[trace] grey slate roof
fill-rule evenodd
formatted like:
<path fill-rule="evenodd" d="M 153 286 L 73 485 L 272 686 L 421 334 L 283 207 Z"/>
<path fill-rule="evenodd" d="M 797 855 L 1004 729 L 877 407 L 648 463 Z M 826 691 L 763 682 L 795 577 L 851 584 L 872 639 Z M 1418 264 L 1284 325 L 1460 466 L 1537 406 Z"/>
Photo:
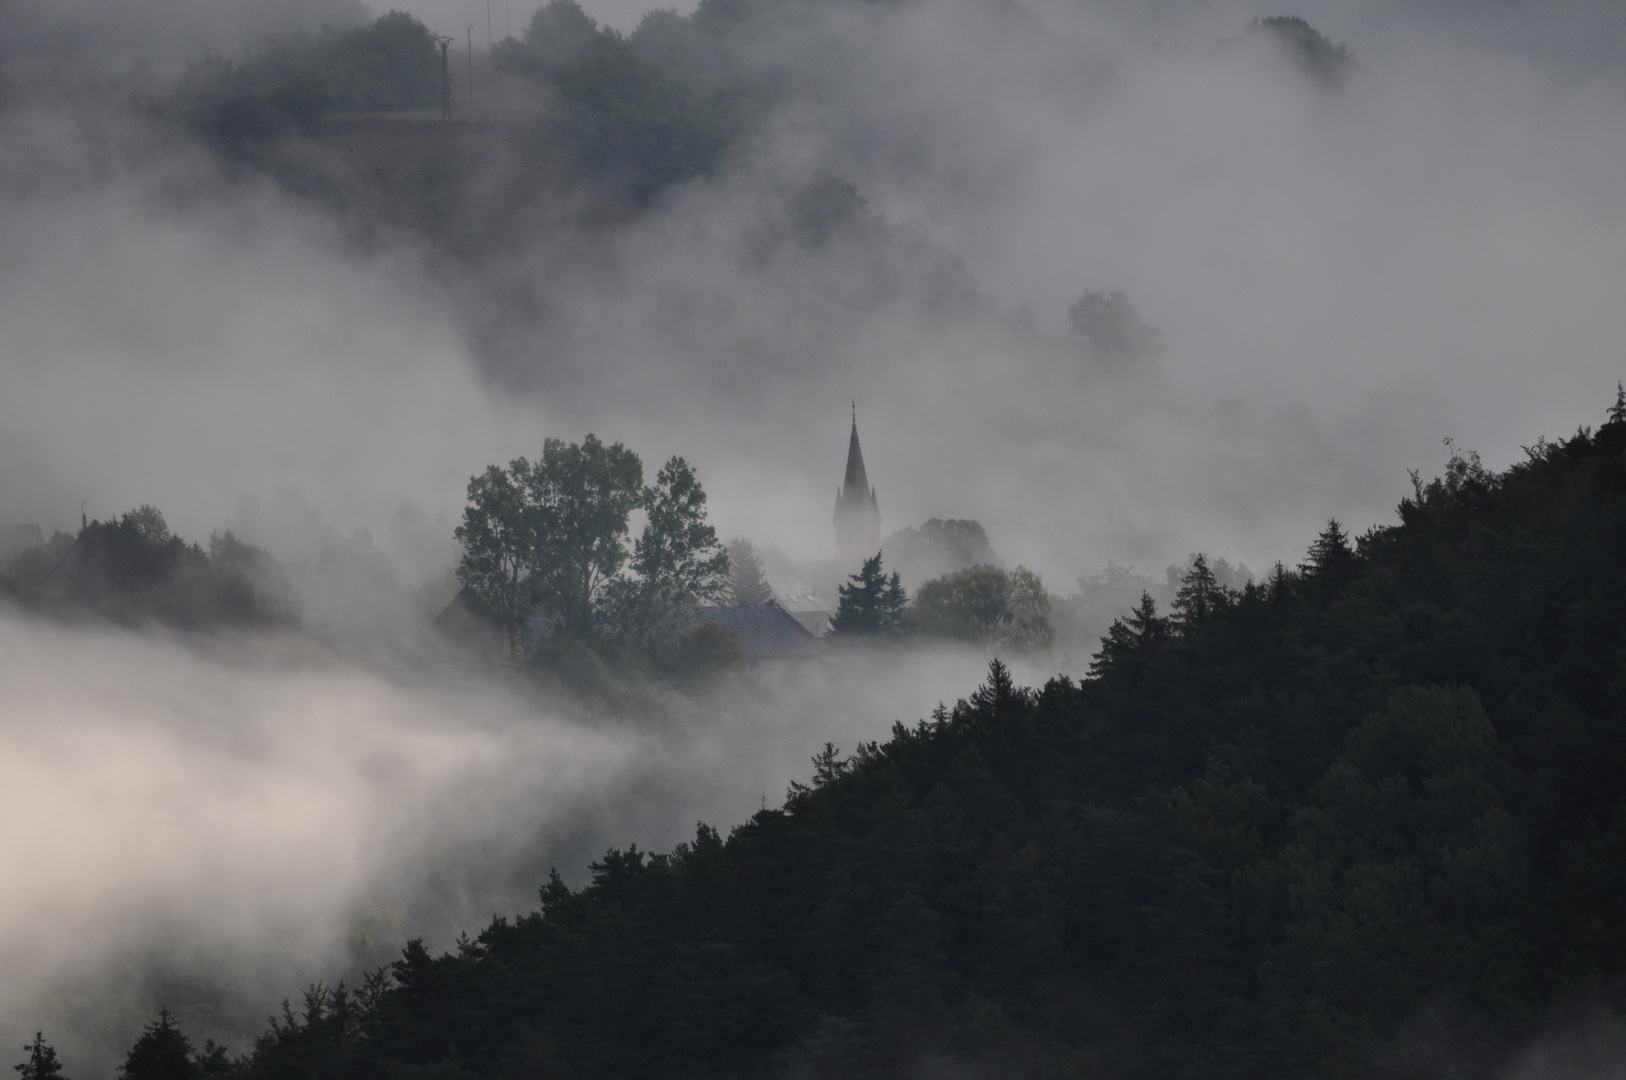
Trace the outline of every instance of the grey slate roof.
<path fill-rule="evenodd" d="M 748 660 L 816 656 L 822 651 L 818 640 L 799 622 L 775 602 L 770 601 L 761 605 L 738 606 L 704 606 L 697 609 L 700 618 L 733 628 L 740 634 Z"/>

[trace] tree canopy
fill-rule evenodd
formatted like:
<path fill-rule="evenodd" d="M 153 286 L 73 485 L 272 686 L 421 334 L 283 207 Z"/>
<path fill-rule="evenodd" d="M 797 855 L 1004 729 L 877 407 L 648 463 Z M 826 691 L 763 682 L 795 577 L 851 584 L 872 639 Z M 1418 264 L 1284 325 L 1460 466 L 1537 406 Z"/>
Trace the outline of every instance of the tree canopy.
<path fill-rule="evenodd" d="M 1165 351 L 1158 331 L 1141 320 L 1135 307 L 1123 292 L 1086 291 L 1067 311 L 1073 336 L 1083 344 L 1087 358 L 1098 368 L 1108 371 L 1127 370 L 1144 362 L 1161 358 Z"/>
<path fill-rule="evenodd" d="M 917 592 L 911 614 L 918 629 L 931 636 L 971 642 L 990 652 L 1005 646 L 1022 652 L 1047 649 L 1055 638 L 1050 619 L 1050 599 L 1039 576 L 1024 566 L 1009 572 L 995 566 L 983 564 L 951 573 L 924 583 Z"/>
<path fill-rule="evenodd" d="M 441 64 L 435 37 L 415 16 L 392 10 L 364 26 L 337 29 L 326 27 L 314 34 L 304 32 L 268 40 L 238 61 L 214 54 L 189 65 L 173 92 L 169 109 L 195 128 L 228 137 L 260 136 L 309 125 L 324 115 L 339 112 L 421 108 L 439 102 L 441 89 Z"/>
<path fill-rule="evenodd" d="M 504 626 L 511 655 L 519 658 L 533 642 L 524 641 L 527 626 L 538 616 L 549 624 L 549 633 L 577 639 L 612 638 L 652 653 L 690 626 L 696 606 L 714 600 L 728 585 L 729 556 L 707 520 L 707 497 L 692 467 L 682 457 L 672 457 L 646 488 L 640 457 L 619 443 L 607 445 L 590 433 L 579 445 L 548 438 L 536 463 L 517 457 L 506 469 L 495 465 L 470 480 L 464 520 L 454 533 L 464 552 L 457 576 Z M 643 511 L 646 525 L 629 550 L 627 540 L 633 512 Z"/>

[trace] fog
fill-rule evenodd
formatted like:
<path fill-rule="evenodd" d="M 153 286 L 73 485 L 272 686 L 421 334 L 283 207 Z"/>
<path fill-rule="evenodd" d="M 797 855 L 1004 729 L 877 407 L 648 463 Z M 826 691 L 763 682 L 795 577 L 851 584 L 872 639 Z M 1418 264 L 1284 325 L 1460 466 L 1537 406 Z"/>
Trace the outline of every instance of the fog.
<path fill-rule="evenodd" d="M 1618 10 L 1601 5 L 1310 4 L 1291 11 L 1353 48 L 1360 69 L 1334 92 L 1263 49 L 1230 46 L 1258 5 L 1007 5 L 959 1 L 832 12 L 777 49 L 810 87 L 718 171 L 591 231 L 538 214 L 483 228 L 505 240 L 472 258 L 397 221 L 334 208 L 124 106 L 127 87 L 150 87 L 205 50 L 238 51 L 287 28 L 358 21 L 354 5 L 79 3 L 37 9 L 2 39 L 6 105 L 0 129 L 0 522 L 65 529 L 151 502 L 181 535 L 200 540 L 289 491 L 341 534 L 365 527 L 394 560 L 403 591 L 445 574 L 451 548 L 389 541 L 403 502 L 425 522 L 456 521 L 469 475 L 556 437 L 622 439 L 651 464 L 680 453 L 697 466 L 719 529 L 804 559 L 826 559 L 852 400 L 887 531 L 934 517 L 978 518 L 1006 561 L 1032 564 L 1059 595 L 1139 539 L 1144 573 L 1199 549 L 1258 567 L 1294 560 L 1330 515 L 1357 531 L 1388 521 L 1414 470 L 1438 471 L 1448 438 L 1503 467 L 1537 438 L 1599 422 L 1624 364 L 1626 144 Z M 97 1028 L 61 1003 L 97 984 L 153 994 L 145 970 L 234 971 L 230 993 L 249 1011 L 332 969 L 369 909 L 380 941 L 478 923 L 493 896 L 521 905 L 552 861 L 575 882 L 605 844 L 671 845 L 701 817 L 724 827 L 777 800 L 826 737 L 848 748 L 972 689 L 982 658 L 954 654 L 837 679 L 821 672 L 758 681 L 651 716 L 590 713 L 559 694 L 444 659 L 359 659 L 331 638 L 188 640 L 0 620 L 1 857 L 13 871 L 0 895 L 1 1024 L 16 1032 L 62 1016 L 68 1061 L 107 1062 L 140 1017 Z M 1145 372 L 1116 378 L 1087 370 L 1065 316 L 1083 290 L 1123 290 L 1168 348 Z M 768 242 L 810 176 L 853 182 L 874 227 L 819 245 Z M 427 0 L 407 6 L 438 30 L 484 29 L 484 5 Z M 620 1 L 585 5 L 601 21 L 629 31 L 646 9 Z M 298 560 L 297 543 L 260 537 L 280 559 Z"/>
<path fill-rule="evenodd" d="M 977 683 L 981 657 L 919 658 L 890 673 L 865 666 L 750 676 L 699 705 L 674 700 L 639 716 L 595 717 L 519 678 L 442 663 L 389 673 L 345 663 L 297 635 L 197 641 L 112 630 L 68 630 L 5 617 L 0 622 L 0 847 L 11 869 L 0 888 L 0 1025 L 15 1042 L 39 1025 L 52 1031 L 70 1069 L 110 1073 L 153 1007 L 169 1004 L 191 1031 L 244 1049 L 276 1002 L 317 979 L 352 978 L 395 957 L 408 936 L 425 936 L 438 951 L 497 914 L 530 911 L 551 866 L 579 885 L 589 862 L 611 846 L 661 850 L 692 836 L 696 821 L 735 824 L 806 776 L 808 756 L 827 739 L 848 750 L 932 709 L 935 693 L 966 693 Z"/>

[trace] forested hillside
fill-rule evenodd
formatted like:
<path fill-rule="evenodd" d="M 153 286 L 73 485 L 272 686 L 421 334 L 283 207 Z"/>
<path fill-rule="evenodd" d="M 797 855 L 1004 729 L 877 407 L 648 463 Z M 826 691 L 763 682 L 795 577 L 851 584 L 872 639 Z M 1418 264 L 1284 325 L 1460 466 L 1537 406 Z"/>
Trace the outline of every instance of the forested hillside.
<path fill-rule="evenodd" d="M 1531 447 L 1528 460 L 1499 475 L 1462 456 L 1399 506 L 1400 523 L 1349 541 L 1330 525 L 1300 567 L 1233 593 L 1196 566 L 1168 616 L 1146 603 L 1106 639 L 1091 678 L 1020 689 L 998 662 L 972 698 L 845 757 L 826 746 L 810 782 L 724 837 L 707 825 L 669 854 L 610 850 L 578 892 L 555 877 L 541 889 L 541 911 L 493 923 L 453 954 L 434 958 L 417 942 L 358 994 L 316 988 L 266 1032 L 241 1070 L 251 1077 L 445 1077 L 898 1076 L 955 1062 L 997 1075 L 1229 1076 L 1489 1075 L 1521 1044 L 1586 1008 L 1612 1019 L 1626 1001 L 1626 711 L 1621 707 L 1626 638 L 1626 400 L 1599 431 Z"/>

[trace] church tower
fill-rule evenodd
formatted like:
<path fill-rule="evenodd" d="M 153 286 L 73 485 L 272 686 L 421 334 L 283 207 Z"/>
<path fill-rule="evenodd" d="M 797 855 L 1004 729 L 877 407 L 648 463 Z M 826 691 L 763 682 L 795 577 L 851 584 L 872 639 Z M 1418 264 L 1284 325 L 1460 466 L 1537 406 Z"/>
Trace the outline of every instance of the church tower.
<path fill-rule="evenodd" d="M 855 567 L 864 559 L 872 557 L 879 548 L 881 519 L 875 489 L 869 485 L 856 428 L 856 409 L 855 405 L 844 481 L 838 492 L 834 515 L 835 551 L 838 565 Z"/>

